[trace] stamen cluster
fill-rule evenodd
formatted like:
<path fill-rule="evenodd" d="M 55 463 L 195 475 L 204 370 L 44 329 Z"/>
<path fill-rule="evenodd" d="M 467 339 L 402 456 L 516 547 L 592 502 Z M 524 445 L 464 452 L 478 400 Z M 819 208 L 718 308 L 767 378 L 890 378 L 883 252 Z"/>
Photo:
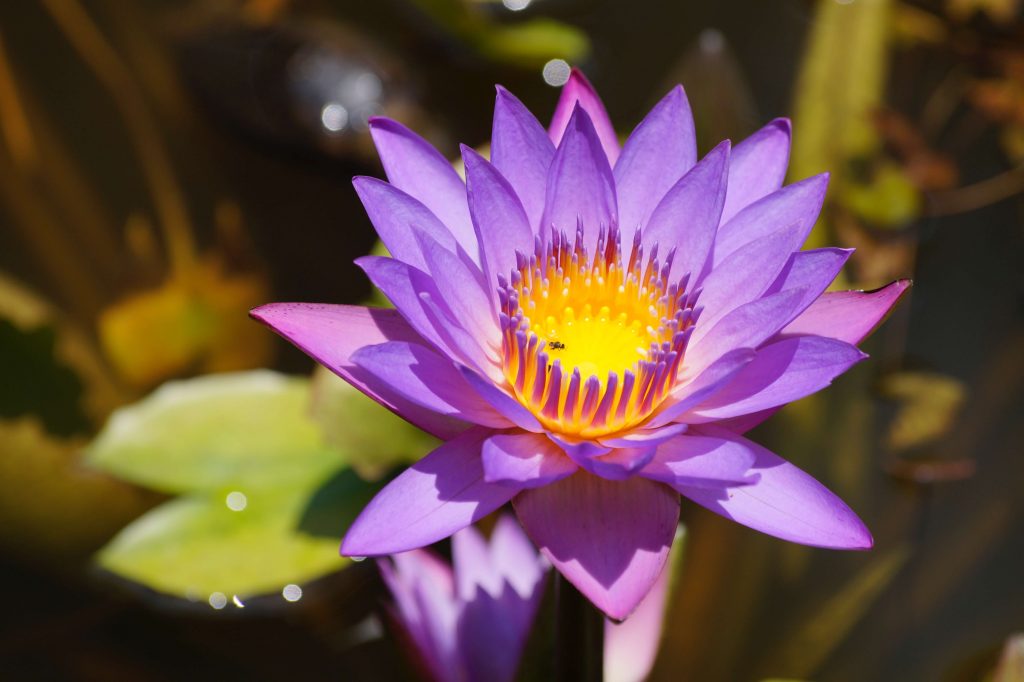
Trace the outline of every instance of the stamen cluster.
<path fill-rule="evenodd" d="M 549 239 L 536 238 L 533 255 L 516 254 L 517 266 L 509 280 L 499 279 L 500 320 L 502 328 L 504 372 L 519 400 L 552 432 L 583 438 L 607 435 L 633 427 L 649 417 L 673 386 L 700 308 L 695 307 L 700 291 L 686 292 L 689 273 L 670 285 L 669 280 L 674 251 L 659 262 L 656 244 L 645 258 L 639 229 L 625 262 L 619 230 L 601 228 L 592 259 L 584 243 L 583 226 L 578 224 L 574 242 L 565 233 L 552 230 Z"/>

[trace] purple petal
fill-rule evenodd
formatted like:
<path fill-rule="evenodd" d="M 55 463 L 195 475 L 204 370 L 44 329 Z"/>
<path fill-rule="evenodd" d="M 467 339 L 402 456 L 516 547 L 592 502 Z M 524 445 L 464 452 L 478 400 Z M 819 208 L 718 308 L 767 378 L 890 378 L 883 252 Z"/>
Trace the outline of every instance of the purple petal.
<path fill-rule="evenodd" d="M 538 487 L 552 483 L 573 473 L 578 467 L 571 459 L 548 439 L 542 435 L 533 433 L 496 434 L 483 443 L 482 458 L 486 481 L 496 483 L 521 487 Z"/>
<path fill-rule="evenodd" d="M 691 338 L 687 354 L 688 367 L 698 372 L 733 348 L 756 348 L 790 322 L 801 312 L 800 307 L 805 299 L 805 291 L 801 289 L 789 289 L 745 304 L 728 313 L 712 325 L 704 325 L 699 321 Z"/>
<path fill-rule="evenodd" d="M 452 541 L 453 557 L 460 586 L 459 595 L 465 602 L 459 624 L 459 641 L 469 680 L 511 680 L 516 670 L 542 595 L 544 572 L 541 559 L 517 523 L 511 516 L 503 514 L 497 522 L 488 547 L 475 529 L 469 527 L 455 534 Z"/>
<path fill-rule="evenodd" d="M 491 157 L 493 165 L 508 181 L 515 190 L 520 199 L 534 231 L 540 228 L 546 195 L 548 172 L 555 153 L 555 148 L 541 125 L 519 100 L 502 87 L 498 86 L 494 113 L 491 144 Z"/>
<path fill-rule="evenodd" d="M 750 472 L 755 482 L 741 486 L 703 487 L 676 485 L 677 491 L 695 502 L 723 516 L 767 534 L 800 544 L 837 549 L 869 549 L 873 543 L 872 536 L 863 523 L 846 504 L 809 475 L 761 446 L 723 429 L 715 429 L 711 434 L 736 443 L 750 450 L 755 459 Z"/>
<path fill-rule="evenodd" d="M 859 343 L 879 325 L 910 286 L 910 280 L 899 280 L 878 291 L 865 293 L 856 291 L 826 293 L 819 298 L 796 319 L 783 329 L 780 335 L 801 334 L 812 334 L 840 340 L 853 344 Z M 737 433 L 743 433 L 762 423 L 780 408 L 776 407 L 718 422 L 716 424 Z"/>
<path fill-rule="evenodd" d="M 374 556 L 401 552 L 425 546 L 441 540 L 492 512 L 506 502 L 517 492 L 515 488 L 486 483 L 480 456 L 482 443 L 492 432 L 483 428 L 474 428 L 443 444 L 394 479 L 372 499 L 346 533 L 341 549 L 344 556 Z"/>
<path fill-rule="evenodd" d="M 580 70 L 572 68 L 568 82 L 563 87 L 549 129 L 550 138 L 556 146 L 560 143 L 577 103 L 590 117 L 607 158 L 610 166 L 614 166 L 619 156 L 619 141 L 603 103 L 593 87 Z"/>
<path fill-rule="evenodd" d="M 483 350 L 486 342 L 482 343 L 463 328 L 443 305 L 437 296 L 426 292 L 420 292 L 419 297 L 426 315 L 448 347 L 455 349 L 456 353 L 450 356 L 454 359 L 462 358 L 467 366 L 493 381 L 504 381 L 504 377 L 496 357 L 497 351 L 492 348 L 487 351 Z"/>
<path fill-rule="evenodd" d="M 806 290 L 809 298 L 807 302 L 808 307 L 830 285 L 854 250 L 837 248 L 819 248 L 794 253 L 776 279 L 765 291 L 765 296 L 787 289 L 802 288 Z"/>
<path fill-rule="evenodd" d="M 626 618 L 650 590 L 664 566 L 678 521 L 679 509 L 677 496 L 667 486 L 636 477 L 617 483 L 582 472 L 577 473 L 550 486 L 523 491 L 514 500 L 515 509 L 529 536 L 558 570 L 592 602 L 608 616 L 619 621 Z"/>
<path fill-rule="evenodd" d="M 642 682 L 648 678 L 654 665 L 661 642 L 663 625 L 670 589 L 672 569 L 678 562 L 676 556 L 681 550 L 683 535 L 681 527 L 677 534 L 669 560 L 650 591 L 627 621 L 619 623 L 606 619 L 604 628 L 603 671 L 604 682 Z"/>
<path fill-rule="evenodd" d="M 507 278 L 516 265 L 516 251 L 526 254 L 532 251 L 534 233 L 520 201 L 511 185 L 491 164 L 470 148 L 463 146 L 462 150 L 466 170 L 469 204 L 480 247 L 485 283 L 492 300 L 492 307 L 497 308 L 497 287 L 498 275 Z"/>
<path fill-rule="evenodd" d="M 458 606 L 454 598 L 453 578 L 451 569 L 428 550 L 413 550 L 377 562 L 383 579 L 395 599 L 395 617 L 417 651 L 419 658 L 438 680 L 444 679 L 445 672 L 456 668 L 459 664 L 455 635 L 458 616 Z"/>
<path fill-rule="evenodd" d="M 730 220 L 719 228 L 714 246 L 713 263 L 715 267 L 741 247 L 755 240 L 794 224 L 802 227 L 807 234 L 811 230 L 820 212 L 828 184 L 828 174 L 822 174 L 794 183 L 768 195 L 742 209 Z"/>
<path fill-rule="evenodd" d="M 704 280 L 698 302 L 704 309 L 700 321 L 703 325 L 711 325 L 730 311 L 759 297 L 773 283 L 794 253 L 800 248 L 807 236 L 805 225 L 793 224 L 744 245 L 714 267 Z"/>
<path fill-rule="evenodd" d="M 641 472 L 642 476 L 674 486 L 706 487 L 739 486 L 751 483 L 754 479 L 749 472 L 755 461 L 753 453 L 745 446 L 732 440 L 696 433 L 688 433 L 660 446 L 652 460 Z"/>
<path fill-rule="evenodd" d="M 487 379 L 478 375 L 470 369 L 463 369 L 462 372 L 464 377 L 479 396 L 485 400 L 501 414 L 517 426 L 527 431 L 534 432 L 542 432 L 543 428 L 532 413 L 516 399 Z"/>
<path fill-rule="evenodd" d="M 612 448 L 591 440 L 565 436 L 547 431 L 546 436 L 574 461 L 582 466 L 586 464 L 589 459 L 610 452 Z"/>
<path fill-rule="evenodd" d="M 426 270 L 426 264 L 415 236 L 416 232 L 425 232 L 447 249 L 454 252 L 457 247 L 456 241 L 448 230 L 429 209 L 420 202 L 392 185 L 378 179 L 367 177 L 358 177 L 353 179 L 353 184 L 378 235 L 394 258 L 422 270 Z"/>
<path fill-rule="evenodd" d="M 359 368 L 352 360 L 352 355 L 362 347 L 392 341 L 422 343 L 422 339 L 397 311 L 344 305 L 293 303 L 273 303 L 256 308 L 249 314 L 255 319 L 265 324 L 368 396 L 425 431 L 443 439 L 451 438 L 467 428 L 466 422 L 441 415 L 408 399 Z"/>
<path fill-rule="evenodd" d="M 547 570 L 546 563 L 541 558 L 516 519 L 512 515 L 502 514 L 499 518 L 492 533 L 490 547 L 494 566 L 515 589 L 522 598 L 531 598 L 535 597 Z"/>
<path fill-rule="evenodd" d="M 724 354 L 701 371 L 694 378 L 687 378 L 687 370 L 679 381 L 679 386 L 666 400 L 658 413 L 649 421 L 649 426 L 656 427 L 672 422 L 728 384 L 736 374 L 755 357 L 756 352 L 749 348 L 738 348 Z"/>
<path fill-rule="evenodd" d="M 648 245 L 658 244 L 659 253 L 667 254 L 675 250 L 674 272 L 680 275 L 690 273 L 695 282 L 703 270 L 715 238 L 726 193 L 726 177 L 729 164 L 730 146 L 727 141 L 720 144 L 684 175 L 664 196 L 651 215 L 648 226 L 643 229 L 643 242 Z M 629 226 L 630 236 L 634 226 Z"/>
<path fill-rule="evenodd" d="M 586 112 L 577 105 L 550 167 L 544 212 L 541 224 L 542 234 L 551 227 L 574 236 L 579 221 L 584 227 L 584 241 L 589 253 L 593 253 L 600 227 L 610 227 L 617 222 L 616 194 L 612 173 L 593 126 Z"/>
<path fill-rule="evenodd" d="M 419 296 L 420 292 L 426 291 L 440 297 L 435 285 L 427 274 L 405 263 L 392 258 L 376 256 L 365 256 L 355 260 L 355 264 L 362 268 L 376 288 L 395 305 L 396 309 L 420 335 L 446 355 L 454 356 L 454 351 L 441 336 L 438 329 L 426 312 Z"/>
<path fill-rule="evenodd" d="M 502 583 L 502 594 L 496 597 L 479 588 L 475 597 L 465 603 L 458 624 L 458 638 L 466 672 L 464 676 L 454 678 L 460 681 L 513 682 L 536 610 L 535 602 L 523 600 L 508 583 Z"/>
<path fill-rule="evenodd" d="M 635 229 L 646 225 L 652 213 L 666 193 L 697 161 L 697 149 L 692 115 L 683 87 L 677 86 L 670 91 L 648 114 L 627 139 L 614 169 L 614 174 L 618 197 L 619 221 L 623 244 L 631 244 Z"/>
<path fill-rule="evenodd" d="M 362 347 L 352 357 L 352 361 L 380 383 L 391 388 L 412 402 L 432 411 L 468 422 L 500 429 L 514 425 L 496 412 L 490 405 L 476 394 L 452 361 L 417 343 L 403 342 L 389 342 L 383 344 Z"/>
<path fill-rule="evenodd" d="M 639 429 L 624 435 L 608 438 L 600 438 L 600 444 L 614 448 L 625 448 L 645 446 L 655 446 L 684 432 L 687 428 L 685 424 L 671 424 L 660 427 Z"/>
<path fill-rule="evenodd" d="M 468 210 L 465 185 L 448 160 L 424 139 L 398 122 L 382 117 L 370 118 L 370 132 L 389 180 L 392 184 L 424 204 L 448 229 L 462 248 L 475 262 L 479 263 L 479 253 L 475 234 Z"/>
<path fill-rule="evenodd" d="M 615 449 L 604 455 L 596 456 L 586 460 L 583 467 L 591 473 L 609 480 L 618 481 L 630 478 L 646 466 L 654 456 L 656 451 L 656 445 L 650 444 L 642 444 L 635 447 L 623 447 Z"/>
<path fill-rule="evenodd" d="M 502 587 L 501 576 L 492 561 L 489 547 L 481 534 L 474 526 L 468 526 L 453 534 L 451 541 L 452 558 L 455 576 L 456 593 L 461 601 L 468 601 L 474 597 L 479 587 L 493 596 L 500 595 Z"/>
<path fill-rule="evenodd" d="M 877 328 L 911 285 L 911 280 L 899 280 L 880 289 L 868 292 L 854 291 L 829 292 L 824 294 L 781 331 L 785 334 L 813 334 L 841 340 L 856 345 Z"/>
<path fill-rule="evenodd" d="M 833 379 L 867 356 L 852 345 L 841 341 L 815 336 L 797 336 L 780 340 L 762 347 L 753 361 L 744 367 L 729 384 L 693 410 L 696 421 L 707 421 L 734 417 L 782 405 L 809 395 L 829 385 Z"/>
<path fill-rule="evenodd" d="M 722 216 L 722 223 L 729 221 L 736 213 L 757 200 L 779 189 L 784 181 L 790 152 L 791 126 L 788 119 L 780 118 L 771 122 L 736 146 L 731 156 L 728 183 L 729 187 Z"/>
<path fill-rule="evenodd" d="M 438 292 L 428 292 L 437 302 L 444 301 L 445 309 L 451 312 L 454 319 L 462 322 L 460 326 L 472 336 L 491 359 L 497 361 L 502 338 L 495 307 L 492 303 L 490 293 L 484 289 L 477 271 L 468 266 L 454 253 L 447 250 L 424 233 L 417 233 L 416 237 L 419 243 L 430 274 Z"/>

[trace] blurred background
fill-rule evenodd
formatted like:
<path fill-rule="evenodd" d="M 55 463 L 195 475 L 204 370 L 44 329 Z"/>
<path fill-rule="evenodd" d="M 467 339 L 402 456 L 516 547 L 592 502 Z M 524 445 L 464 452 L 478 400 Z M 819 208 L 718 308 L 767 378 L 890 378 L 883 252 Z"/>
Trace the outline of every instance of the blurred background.
<path fill-rule="evenodd" d="M 916 285 L 865 349 L 873 355 L 825 392 L 784 409 L 751 436 L 818 476 L 864 517 L 878 541 L 871 553 L 828 552 L 785 544 L 684 503 L 688 542 L 671 602 L 654 680 L 1014 680 L 1023 668 L 1024 581 L 1024 18 L 1019 0 L 734 0 L 720 3 L 622 0 L 40 0 L 0 3 L 0 597 L 0 676 L 4 679 L 406 679 L 410 675 L 381 607 L 387 597 L 373 565 L 338 559 L 336 546 L 348 523 L 391 470 L 428 452 L 432 441 L 324 373 L 245 315 L 250 307 L 273 300 L 361 303 L 372 293 L 352 260 L 374 248 L 375 236 L 349 182 L 354 174 L 382 175 L 366 131 L 369 115 L 399 117 L 454 158 L 458 144 L 487 145 L 495 82 L 510 88 L 545 122 L 574 63 L 598 88 L 620 133 L 626 134 L 673 83 L 686 85 L 703 153 L 723 137 L 738 141 L 777 115 L 795 119 L 791 180 L 831 170 L 831 192 L 811 242 L 858 248 L 839 285 L 868 290 L 903 276 Z"/>

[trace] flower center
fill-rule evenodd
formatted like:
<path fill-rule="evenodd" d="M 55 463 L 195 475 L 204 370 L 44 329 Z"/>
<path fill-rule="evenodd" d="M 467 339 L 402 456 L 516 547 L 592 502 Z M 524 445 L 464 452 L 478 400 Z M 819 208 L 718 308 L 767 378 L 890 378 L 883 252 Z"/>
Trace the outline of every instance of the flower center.
<path fill-rule="evenodd" d="M 623 260 L 618 230 L 600 231 L 593 259 L 584 247 L 582 228 L 578 228 L 574 245 L 564 233 L 553 233 L 547 243 L 538 241 L 532 256 L 517 255 L 517 269 L 511 273 L 511 280 L 498 282 L 502 313 L 504 371 L 519 400 L 549 429 L 560 434 L 584 438 L 608 435 L 631 428 L 649 417 L 673 386 L 692 327 L 699 312 L 692 308 L 697 296 L 686 294 L 687 275 L 675 284 L 668 284 L 672 253 L 659 265 L 656 245 L 645 260 L 638 232 L 627 261 Z"/>

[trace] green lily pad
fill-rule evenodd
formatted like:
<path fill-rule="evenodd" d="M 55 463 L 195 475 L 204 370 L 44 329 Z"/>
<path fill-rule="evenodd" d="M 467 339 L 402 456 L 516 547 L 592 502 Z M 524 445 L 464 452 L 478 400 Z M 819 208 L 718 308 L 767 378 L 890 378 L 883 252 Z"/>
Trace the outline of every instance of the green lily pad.
<path fill-rule="evenodd" d="M 242 487 L 237 490 L 225 489 L 218 494 L 196 494 L 175 499 L 148 513 L 121 531 L 98 555 L 99 566 L 163 593 L 194 600 L 207 601 L 218 609 L 236 598 L 242 603 L 249 596 L 279 592 L 287 585 L 298 585 L 344 567 L 349 560 L 338 555 L 338 538 L 317 537 L 300 532 L 296 529 L 315 487 L 271 488 Z"/>
<path fill-rule="evenodd" d="M 274 485 L 279 487 L 309 482 L 337 469 L 344 461 L 339 449 L 328 444 L 309 412 L 310 393 L 308 381 L 264 370 L 212 375 L 166 384 L 142 401 L 116 411 L 86 453 L 89 464 L 120 477 L 160 491 L 175 493 Z"/>

